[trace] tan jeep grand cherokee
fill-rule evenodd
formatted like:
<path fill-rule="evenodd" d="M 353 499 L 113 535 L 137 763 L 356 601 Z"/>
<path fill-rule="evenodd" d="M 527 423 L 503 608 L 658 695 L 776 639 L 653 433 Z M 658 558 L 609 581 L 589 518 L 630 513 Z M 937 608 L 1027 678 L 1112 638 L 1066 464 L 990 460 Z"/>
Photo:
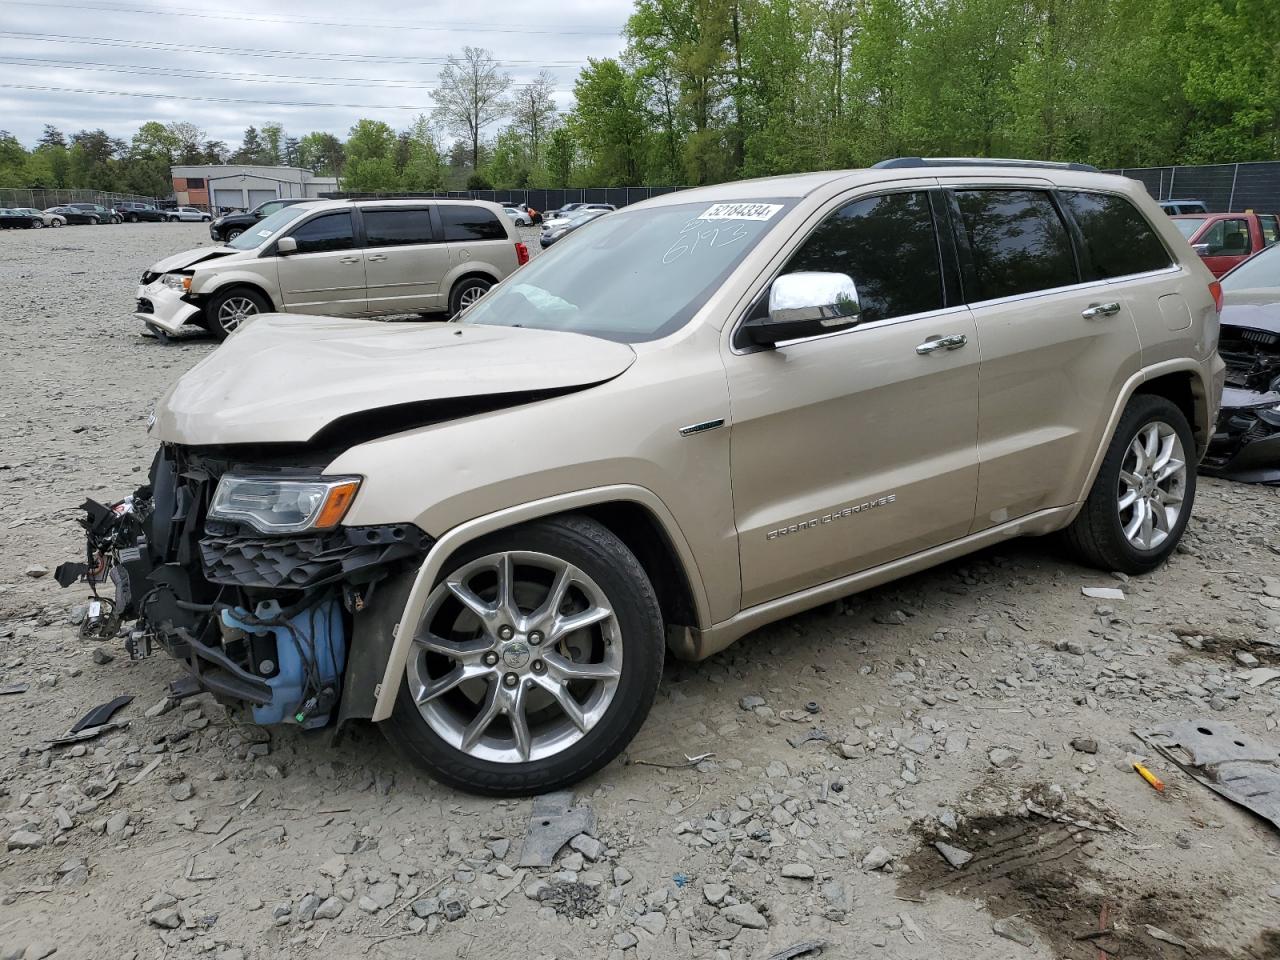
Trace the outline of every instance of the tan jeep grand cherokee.
<path fill-rule="evenodd" d="M 1185 529 L 1221 386 L 1216 282 L 1140 184 L 1076 165 L 902 159 L 865 170 L 787 176 L 679 192 L 630 207 L 579 230 L 447 324 L 385 324 L 330 318 L 258 316 L 174 385 L 156 407 L 152 431 L 160 446 L 148 485 L 112 508 L 88 503 L 89 563 L 62 567 L 59 579 L 113 576 L 118 598 L 101 631 L 138 619 L 128 644 L 136 656 L 162 645 L 189 668 L 176 694 L 205 690 L 248 705 L 257 721 L 316 725 L 369 717 L 416 762 L 450 785 L 493 794 L 523 794 L 568 784 L 606 765 L 633 737 L 653 702 L 667 648 L 680 658 L 707 658 L 757 626 L 1015 536 L 1061 531 L 1083 558 L 1105 570 L 1148 571 L 1168 557 Z"/>

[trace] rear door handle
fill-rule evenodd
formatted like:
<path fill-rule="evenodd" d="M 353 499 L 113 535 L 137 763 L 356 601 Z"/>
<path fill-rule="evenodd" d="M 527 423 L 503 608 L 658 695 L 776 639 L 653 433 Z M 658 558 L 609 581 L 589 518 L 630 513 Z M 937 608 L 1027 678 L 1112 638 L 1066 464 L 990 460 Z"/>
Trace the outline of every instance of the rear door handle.
<path fill-rule="evenodd" d="M 345 264 L 354 264 L 360 262 L 360 257 L 348 256 L 346 257 L 339 258 L 339 262 Z"/>
<path fill-rule="evenodd" d="M 1118 313 L 1121 308 L 1119 302 L 1108 302 L 1110 303 L 1092 304 L 1081 312 L 1082 318 L 1088 320 L 1112 316 Z"/>
<path fill-rule="evenodd" d="M 962 334 L 945 336 L 932 336 L 915 348 L 917 354 L 926 355 L 939 350 L 953 350 L 961 348 L 967 344 L 967 336 Z"/>
<path fill-rule="evenodd" d="M 366 257 L 367 262 L 382 262 L 388 259 L 386 255 L 376 254 L 374 255 L 370 255 Z"/>

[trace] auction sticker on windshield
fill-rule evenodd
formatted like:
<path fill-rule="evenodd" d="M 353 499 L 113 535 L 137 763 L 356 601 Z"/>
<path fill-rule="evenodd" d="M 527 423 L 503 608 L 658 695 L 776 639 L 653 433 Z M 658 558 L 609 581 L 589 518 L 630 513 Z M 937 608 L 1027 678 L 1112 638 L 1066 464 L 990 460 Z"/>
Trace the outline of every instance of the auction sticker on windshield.
<path fill-rule="evenodd" d="M 712 206 L 697 218 L 701 220 L 720 220 L 729 219 L 759 221 L 766 221 L 770 219 L 782 208 L 782 204 L 754 203 L 739 202 L 737 203 L 719 203 Z"/>

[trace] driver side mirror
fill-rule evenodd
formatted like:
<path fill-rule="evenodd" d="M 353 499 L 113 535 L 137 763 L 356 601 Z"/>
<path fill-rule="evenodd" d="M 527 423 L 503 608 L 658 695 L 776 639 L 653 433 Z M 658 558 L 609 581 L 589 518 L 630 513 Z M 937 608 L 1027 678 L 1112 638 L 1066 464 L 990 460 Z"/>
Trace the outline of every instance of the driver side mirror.
<path fill-rule="evenodd" d="M 1196 243 L 1192 245 L 1195 253 L 1202 257 L 1209 255 L 1210 249 L 1210 245 L 1207 243 Z"/>
<path fill-rule="evenodd" d="M 282 256 L 296 253 L 298 249 L 297 241 L 292 237 L 284 237 L 277 241 L 276 250 L 277 254 Z"/>
<path fill-rule="evenodd" d="M 861 318 L 861 309 L 855 284 L 848 275 L 834 272 L 796 272 L 776 277 L 770 289 L 767 314 L 747 321 L 741 330 L 749 342 L 758 346 L 773 346 L 782 341 L 825 334 L 857 325 Z"/>

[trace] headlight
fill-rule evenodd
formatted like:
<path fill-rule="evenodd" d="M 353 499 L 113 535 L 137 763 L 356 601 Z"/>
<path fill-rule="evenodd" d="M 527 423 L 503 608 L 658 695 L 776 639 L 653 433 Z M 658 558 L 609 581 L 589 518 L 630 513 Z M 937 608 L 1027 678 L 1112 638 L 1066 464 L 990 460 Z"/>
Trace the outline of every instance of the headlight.
<path fill-rule="evenodd" d="M 355 477 L 324 479 L 287 479 L 240 476 L 228 474 L 221 477 L 208 514 L 210 518 L 243 522 L 266 534 L 287 534 L 313 530 L 326 530 L 337 526 L 353 501 L 361 481 Z"/>
<path fill-rule="evenodd" d="M 184 292 L 190 290 L 192 280 L 191 276 L 173 273 L 163 274 L 161 279 L 162 283 L 170 288 Z"/>

